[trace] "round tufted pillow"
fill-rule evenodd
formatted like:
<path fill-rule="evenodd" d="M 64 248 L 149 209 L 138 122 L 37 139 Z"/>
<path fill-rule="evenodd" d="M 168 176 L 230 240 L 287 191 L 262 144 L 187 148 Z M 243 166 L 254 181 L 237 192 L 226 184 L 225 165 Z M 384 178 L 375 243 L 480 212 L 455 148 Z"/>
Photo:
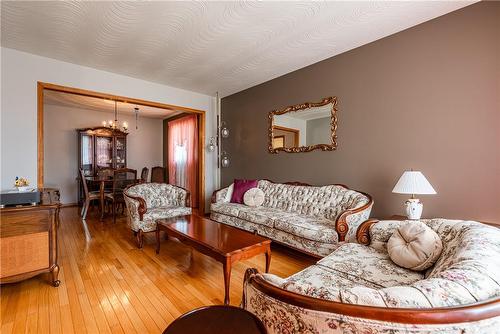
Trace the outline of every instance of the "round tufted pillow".
<path fill-rule="evenodd" d="M 261 189 L 257 188 L 251 188 L 244 193 L 243 200 L 244 204 L 248 206 L 255 207 L 261 206 L 263 204 L 265 197 L 264 193 Z"/>
<path fill-rule="evenodd" d="M 434 231 L 422 222 L 417 221 L 413 222 L 409 222 L 399 227 L 393 234 L 388 241 L 387 246 L 387 250 L 390 257 L 393 262 L 402 267 L 417 271 L 425 270 L 433 265 L 439 257 L 443 248 L 441 239 Z"/>

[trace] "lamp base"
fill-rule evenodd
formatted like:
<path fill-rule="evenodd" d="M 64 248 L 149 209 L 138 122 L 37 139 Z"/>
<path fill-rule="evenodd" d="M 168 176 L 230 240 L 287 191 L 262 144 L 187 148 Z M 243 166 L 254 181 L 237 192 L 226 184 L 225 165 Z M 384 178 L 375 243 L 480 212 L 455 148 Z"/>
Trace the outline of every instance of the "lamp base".
<path fill-rule="evenodd" d="M 423 205 L 420 201 L 419 199 L 413 198 L 412 199 L 408 199 L 405 203 L 406 209 L 406 214 L 408 218 L 409 219 L 413 220 L 417 220 L 421 218 L 422 213 L 423 209 Z"/>

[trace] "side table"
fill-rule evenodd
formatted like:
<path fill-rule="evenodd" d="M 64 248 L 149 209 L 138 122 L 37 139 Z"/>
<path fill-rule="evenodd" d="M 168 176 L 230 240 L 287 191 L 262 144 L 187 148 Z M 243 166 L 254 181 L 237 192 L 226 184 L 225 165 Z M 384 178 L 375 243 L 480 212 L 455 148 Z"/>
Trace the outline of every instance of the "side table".
<path fill-rule="evenodd" d="M 205 334 L 266 334 L 267 331 L 262 322 L 252 313 L 239 307 L 226 305 L 214 305 L 199 308 L 186 313 L 175 320 L 164 330 L 163 334 L 184 334 L 188 333 Z"/>

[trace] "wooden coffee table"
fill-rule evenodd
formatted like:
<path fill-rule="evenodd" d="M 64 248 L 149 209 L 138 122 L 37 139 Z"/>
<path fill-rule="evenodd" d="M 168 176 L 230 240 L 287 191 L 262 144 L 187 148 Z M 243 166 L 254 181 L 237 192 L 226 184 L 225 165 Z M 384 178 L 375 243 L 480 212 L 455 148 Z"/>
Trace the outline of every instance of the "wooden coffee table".
<path fill-rule="evenodd" d="M 222 263 L 223 267 L 225 293 L 224 304 L 229 304 L 229 291 L 231 268 L 233 263 L 253 257 L 259 254 L 265 253 L 266 259 L 266 272 L 269 271 L 271 256 L 271 240 L 243 230 L 221 223 L 216 222 L 196 215 L 188 215 L 165 219 L 161 219 L 157 220 L 156 240 L 156 253 L 158 254 L 160 250 L 160 231 L 165 231 L 168 236 L 177 238 L 183 243 L 192 247 L 202 253 Z"/>

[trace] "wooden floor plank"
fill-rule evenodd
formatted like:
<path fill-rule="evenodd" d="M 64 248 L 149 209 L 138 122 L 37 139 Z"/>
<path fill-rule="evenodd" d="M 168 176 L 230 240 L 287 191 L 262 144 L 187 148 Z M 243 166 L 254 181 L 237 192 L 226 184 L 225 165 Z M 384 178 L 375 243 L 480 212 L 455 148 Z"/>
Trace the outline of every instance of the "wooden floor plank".
<path fill-rule="evenodd" d="M 161 253 L 157 255 L 154 250 L 154 234 L 146 235 L 144 249 L 138 249 L 124 217 L 120 217 L 115 225 L 108 217 L 101 223 L 96 210 L 90 211 L 86 223 L 92 239 L 86 241 L 82 222 L 75 207 L 61 209 L 61 222 L 59 230 L 59 257 L 61 286 L 54 288 L 48 282 L 48 275 L 41 275 L 22 282 L 3 285 L 0 293 L 1 311 L 1 333 L 95 333 L 161 333 L 175 318 L 188 311 L 204 305 L 221 304 L 224 297 L 222 268 L 221 264 L 174 239 L 162 241 Z M 273 247 L 271 272 L 281 276 L 288 276 L 299 271 L 313 263 L 314 259 L 282 247 Z M 243 277 L 246 268 L 255 267 L 263 272 L 265 265 L 265 257 L 260 255 L 254 258 L 237 263 L 233 266 L 230 292 L 231 304 L 239 305 L 242 294 Z"/>

